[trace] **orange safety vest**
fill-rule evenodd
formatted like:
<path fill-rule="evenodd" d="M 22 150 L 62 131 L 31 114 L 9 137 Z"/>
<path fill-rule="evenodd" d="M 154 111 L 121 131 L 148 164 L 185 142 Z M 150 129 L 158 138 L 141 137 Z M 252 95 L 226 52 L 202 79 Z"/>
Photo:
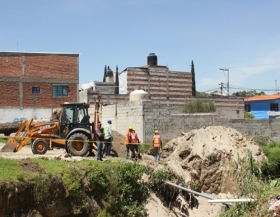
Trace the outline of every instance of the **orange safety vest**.
<path fill-rule="evenodd" d="M 154 147 L 160 147 L 161 145 L 161 139 L 160 135 L 154 135 L 153 144 Z"/>
<path fill-rule="evenodd" d="M 131 140 L 131 132 L 129 131 L 127 131 L 125 139 L 125 145 L 126 145 L 130 144 Z"/>
<path fill-rule="evenodd" d="M 131 133 L 131 142 L 133 145 L 137 145 L 138 141 L 137 140 L 137 133 Z"/>

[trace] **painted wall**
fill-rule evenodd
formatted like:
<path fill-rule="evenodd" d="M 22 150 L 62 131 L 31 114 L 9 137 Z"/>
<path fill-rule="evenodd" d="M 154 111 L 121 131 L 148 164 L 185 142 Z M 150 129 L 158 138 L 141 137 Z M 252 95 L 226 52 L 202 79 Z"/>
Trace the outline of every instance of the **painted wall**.
<path fill-rule="evenodd" d="M 269 117 L 267 113 L 269 110 L 270 112 L 270 104 L 273 103 L 278 103 L 278 108 L 280 100 L 278 99 L 276 100 L 259 101 L 249 102 L 245 102 L 245 104 L 251 105 L 251 112 L 255 117 L 255 119 L 268 119 Z"/>
<path fill-rule="evenodd" d="M 30 108 L 23 109 L 11 108 L 3 108 L 5 109 L 0 109 L 1 116 L 0 117 L 0 123 L 12 122 L 26 120 L 30 120 L 28 119 L 33 118 L 36 120 L 46 119 L 50 119 L 51 118 L 52 110 L 51 108 L 45 109 L 47 108 L 38 108 L 34 109 Z"/>

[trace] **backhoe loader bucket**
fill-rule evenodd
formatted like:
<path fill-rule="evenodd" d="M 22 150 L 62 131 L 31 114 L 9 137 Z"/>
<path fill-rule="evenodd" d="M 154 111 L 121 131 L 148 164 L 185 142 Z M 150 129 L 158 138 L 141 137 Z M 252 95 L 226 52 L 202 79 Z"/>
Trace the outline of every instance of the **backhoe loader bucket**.
<path fill-rule="evenodd" d="M 20 149 L 26 145 L 29 139 L 29 137 L 25 137 L 26 133 L 27 134 L 26 130 L 29 130 L 29 128 L 33 120 L 34 119 L 30 119 L 30 121 L 27 120 L 23 122 L 23 123 L 15 134 L 14 136 L 9 136 L 8 139 L 7 143 L 1 150 L 1 152 L 16 152 L 20 150 Z M 20 141 L 17 141 L 18 140 Z"/>
<path fill-rule="evenodd" d="M 17 150 L 17 142 L 15 138 L 15 137 L 10 136 L 8 139 L 7 143 L 5 145 L 1 150 L 1 152 L 16 152 Z"/>
<path fill-rule="evenodd" d="M 12 143 L 9 143 L 5 144 L 5 145 L 1 150 L 1 152 L 15 152 L 16 150 L 16 145 Z"/>

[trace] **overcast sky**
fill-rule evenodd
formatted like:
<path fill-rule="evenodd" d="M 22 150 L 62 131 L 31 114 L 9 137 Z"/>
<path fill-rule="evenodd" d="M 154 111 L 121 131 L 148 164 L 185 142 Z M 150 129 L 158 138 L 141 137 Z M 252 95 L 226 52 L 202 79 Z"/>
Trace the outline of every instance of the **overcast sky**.
<path fill-rule="evenodd" d="M 197 90 L 205 92 L 212 90 L 219 89 L 219 83 L 227 83 L 227 72 L 219 70 L 219 68 L 229 68 L 229 75 L 230 93 L 245 90 L 255 89 L 259 91 L 266 90 L 266 94 L 274 94 L 280 85 L 280 0 L 274 0 L 182 0 L 0 0 L 0 51 L 47 52 L 80 53 L 79 67 L 80 77 L 80 85 L 94 81 L 102 81 L 105 64 L 115 71 L 117 65 L 120 72 L 129 67 L 137 67 L 146 65 L 148 53 L 155 53 L 158 57 L 158 64 L 168 66 L 171 71 L 185 71 L 190 72 L 191 61 L 194 60 Z"/>

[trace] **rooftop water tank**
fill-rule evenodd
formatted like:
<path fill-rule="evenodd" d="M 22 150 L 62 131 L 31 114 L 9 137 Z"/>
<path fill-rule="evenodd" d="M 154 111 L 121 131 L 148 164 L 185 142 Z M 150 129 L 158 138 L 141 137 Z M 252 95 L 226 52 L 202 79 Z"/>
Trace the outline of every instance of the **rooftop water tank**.
<path fill-rule="evenodd" d="M 151 66 L 157 66 L 157 55 L 156 57 L 155 53 L 150 53 L 148 57 L 147 58 L 147 64 Z"/>
<path fill-rule="evenodd" d="M 106 75 L 106 77 L 112 77 L 113 75 L 113 71 L 110 69 L 108 69 Z"/>
<path fill-rule="evenodd" d="M 141 89 L 137 89 L 130 93 L 130 101 L 137 101 L 148 100 L 148 93 Z"/>

